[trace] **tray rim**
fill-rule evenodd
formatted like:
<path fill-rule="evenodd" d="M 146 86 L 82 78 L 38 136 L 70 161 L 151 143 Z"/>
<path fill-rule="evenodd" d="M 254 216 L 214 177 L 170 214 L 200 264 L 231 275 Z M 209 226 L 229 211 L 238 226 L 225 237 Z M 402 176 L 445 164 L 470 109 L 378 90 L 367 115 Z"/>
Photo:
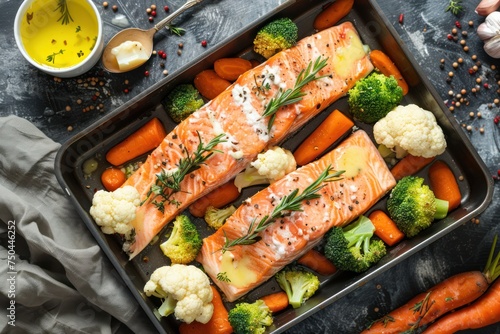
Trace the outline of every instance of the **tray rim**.
<path fill-rule="evenodd" d="M 250 25 L 242 28 L 220 42 L 207 53 L 203 54 L 181 67 L 168 78 L 160 80 L 122 105 L 79 132 L 62 144 L 56 155 L 54 166 L 56 178 L 98 244 L 111 262 L 117 272 L 159 332 L 167 333 L 144 299 L 142 294 L 138 291 L 119 260 L 110 248 L 102 243 L 102 238 L 100 230 L 88 217 L 88 213 L 83 209 L 70 188 L 62 172 L 61 166 L 64 153 L 69 147 L 85 137 L 89 130 L 94 130 L 106 124 L 149 94 L 181 75 L 189 68 L 216 52 L 235 37 L 245 32 L 250 27 L 261 24 L 284 9 L 302 0 L 288 0 L 254 22 Z M 295 325 L 330 304 L 341 298 L 385 271 L 436 241 L 456 228 L 462 225 L 462 221 L 476 216 L 484 211 L 492 201 L 494 183 L 484 162 L 458 123 L 450 120 L 452 126 L 460 139 L 466 146 L 479 166 L 486 183 L 487 188 L 483 199 L 480 205 L 467 213 L 464 217 L 433 233 L 422 242 L 411 245 L 410 249 L 397 257 L 364 273 L 360 278 L 358 274 L 352 279 L 345 282 L 345 287 L 330 297 L 325 299 L 315 306 L 302 313 L 278 328 L 271 331 L 271 333 L 279 333 Z M 414 58 L 407 47 L 401 40 L 397 32 L 375 0 L 356 0 L 355 3 L 366 2 L 370 4 L 378 14 L 391 35 L 398 41 L 398 45 L 402 50 L 407 59 L 413 66 L 423 84 L 449 119 L 449 112 L 437 91 Z"/>

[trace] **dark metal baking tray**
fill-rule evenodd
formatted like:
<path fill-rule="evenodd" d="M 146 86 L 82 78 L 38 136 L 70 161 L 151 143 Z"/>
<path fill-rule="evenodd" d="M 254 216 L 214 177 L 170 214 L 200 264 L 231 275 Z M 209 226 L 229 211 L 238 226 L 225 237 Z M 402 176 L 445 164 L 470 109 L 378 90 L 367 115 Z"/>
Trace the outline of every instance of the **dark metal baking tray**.
<path fill-rule="evenodd" d="M 103 157 L 106 151 L 153 117 L 158 117 L 169 131 L 175 125 L 166 114 L 161 105 L 161 101 L 172 88 L 181 83 L 192 82 L 194 76 L 202 70 L 212 67 L 214 61 L 220 57 L 238 56 L 249 58 L 257 57 L 251 49 L 253 39 L 258 29 L 271 20 L 280 17 L 291 17 L 298 25 L 301 38 L 313 33 L 312 20 L 328 1 L 306 0 L 287 1 L 275 10 L 214 47 L 211 51 L 201 56 L 115 110 L 65 143 L 58 152 L 55 165 L 57 179 L 75 206 L 84 222 L 117 271 L 150 318 L 160 333 L 176 333 L 178 324 L 172 317 L 157 319 L 153 312 L 159 301 L 155 298 L 148 298 L 141 292 L 149 276 L 156 268 L 168 263 L 156 244 L 148 247 L 130 262 L 122 250 L 120 240 L 113 236 L 103 234 L 88 213 L 95 190 L 102 188 L 98 175 L 107 165 Z M 353 10 L 343 21 L 350 21 L 354 23 L 364 43 L 375 49 L 382 49 L 391 57 L 400 69 L 411 87 L 402 104 L 414 103 L 434 113 L 445 134 L 448 146 L 446 151 L 440 158 L 449 163 L 455 174 L 463 176 L 460 186 L 463 197 L 462 205 L 413 239 L 406 240 L 389 250 L 388 254 L 375 266 L 363 274 L 338 273 L 331 277 L 321 277 L 321 289 L 299 309 L 288 309 L 274 316 L 274 323 L 268 332 L 275 333 L 281 332 L 364 284 L 392 266 L 437 240 L 484 210 L 492 199 L 493 183 L 486 167 L 458 124 L 392 27 L 374 0 L 356 0 Z M 341 99 L 310 121 L 305 127 L 281 144 L 292 151 L 334 108 L 347 112 L 348 108 L 345 97 Z M 245 296 L 251 301 L 266 293 L 280 288 L 271 280 Z M 89 178 L 82 173 L 82 163 L 90 158 L 100 159 L 99 170 Z M 210 233 L 203 220 L 193 218 L 204 236 Z M 244 199 L 255 192 L 255 188 L 244 191 L 240 198 Z M 371 127 L 357 123 L 359 127 L 371 134 Z M 162 241 L 165 233 L 161 232 L 158 243 Z M 147 255 L 148 261 L 142 259 Z"/>

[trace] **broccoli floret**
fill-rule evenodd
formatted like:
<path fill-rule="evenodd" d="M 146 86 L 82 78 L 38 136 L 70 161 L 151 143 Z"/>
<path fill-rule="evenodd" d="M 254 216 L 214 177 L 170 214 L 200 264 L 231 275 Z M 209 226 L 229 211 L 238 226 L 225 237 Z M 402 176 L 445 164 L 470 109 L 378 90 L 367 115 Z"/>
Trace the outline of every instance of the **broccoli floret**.
<path fill-rule="evenodd" d="M 290 18 L 280 18 L 269 23 L 259 30 L 254 40 L 254 51 L 267 59 L 275 54 L 296 44 L 298 37 L 298 27 Z"/>
<path fill-rule="evenodd" d="M 403 92 L 396 79 L 392 76 L 389 77 L 379 73 L 373 73 L 358 81 L 348 92 L 348 102 L 352 115 L 357 119 L 366 123 L 373 123 L 384 117 L 401 102 L 403 96 Z"/>
<path fill-rule="evenodd" d="M 187 215 L 178 215 L 173 223 L 173 229 L 168 239 L 159 246 L 166 256 L 170 258 L 171 262 L 177 264 L 187 264 L 193 261 L 196 257 L 202 246 L 202 240 L 196 228 Z"/>
<path fill-rule="evenodd" d="M 317 291 L 320 285 L 318 277 L 312 273 L 298 268 L 285 268 L 277 273 L 275 277 L 279 285 L 286 293 L 288 297 L 290 306 L 291 304 L 293 308 L 298 308 Z"/>
<path fill-rule="evenodd" d="M 197 89 L 191 84 L 180 84 L 171 91 L 169 93 L 162 102 L 165 109 L 170 116 L 174 121 L 178 123 L 185 119 L 192 113 L 201 107 L 204 103 Z"/>
<path fill-rule="evenodd" d="M 333 262 L 338 269 L 346 271 L 361 272 L 365 271 L 382 258 L 386 253 L 386 248 L 383 241 L 372 239 L 375 228 L 370 219 L 365 216 L 361 215 L 356 221 L 344 227 L 334 227 L 328 232 L 325 247 L 325 256 Z"/>
<path fill-rule="evenodd" d="M 272 313 L 266 304 L 262 300 L 258 300 L 253 303 L 238 303 L 235 307 L 230 310 L 228 315 L 230 324 L 233 328 L 235 334 L 258 334 L 266 332 L 266 327 L 271 326 L 273 322 Z"/>
<path fill-rule="evenodd" d="M 236 210 L 235 206 L 232 205 L 225 208 L 216 208 L 212 206 L 207 207 L 204 217 L 207 224 L 211 227 L 217 230 L 224 224 L 227 218 L 233 214 Z"/>
<path fill-rule="evenodd" d="M 448 202 L 440 199 L 437 199 L 432 191 L 428 186 L 424 184 L 424 178 L 416 176 L 407 176 L 398 181 L 395 187 L 393 188 L 387 201 L 387 209 L 390 216 L 394 221 L 400 230 L 408 237 L 412 237 L 430 226 L 434 219 L 444 218 L 447 214 L 448 210 Z"/>

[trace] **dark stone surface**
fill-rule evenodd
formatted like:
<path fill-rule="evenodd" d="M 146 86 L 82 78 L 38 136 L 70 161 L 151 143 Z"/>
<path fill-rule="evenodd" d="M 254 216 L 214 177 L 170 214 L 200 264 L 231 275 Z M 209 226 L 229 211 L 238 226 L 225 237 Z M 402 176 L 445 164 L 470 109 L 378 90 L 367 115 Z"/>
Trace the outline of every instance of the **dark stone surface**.
<path fill-rule="evenodd" d="M 402 1 L 382 0 L 378 3 L 445 102 L 449 100 L 449 90 L 457 92 L 464 87 L 469 104 L 456 108 L 455 115 L 458 123 L 472 126 L 471 131 L 464 130 L 493 175 L 500 169 L 499 130 L 493 119 L 499 112 L 498 106 L 492 103 L 498 97 L 497 70 L 491 70 L 492 64 L 500 68 L 500 62 L 486 55 L 482 48 L 483 44 L 474 31 L 484 19 L 473 12 L 478 2 L 464 1 L 464 11 L 457 16 L 445 11 L 448 1 L 414 0 Z M 0 116 L 14 114 L 32 121 L 50 137 L 61 143 L 164 77 L 158 56 L 145 66 L 128 74 L 112 75 L 104 72 L 98 67 L 77 79 L 69 79 L 59 82 L 29 66 L 17 50 L 12 31 L 15 13 L 21 1 L 0 0 L 0 68 L 2 72 L 0 83 Z M 480 224 L 468 222 L 348 295 L 332 304 L 286 332 L 289 333 L 357 333 L 368 323 L 407 301 L 416 294 L 453 274 L 468 270 L 482 270 L 492 235 L 500 232 L 498 221 L 500 197 L 497 182 L 492 203 L 479 218 Z M 158 34 L 156 48 L 167 51 L 166 69 L 171 73 L 193 58 L 280 4 L 279 0 L 258 0 L 250 2 L 239 0 L 206 0 L 202 8 L 193 9 L 183 16 L 183 26 L 188 32 L 184 37 L 176 37 L 163 32 Z M 151 1 L 120 1 L 118 12 L 133 18 L 132 25 L 144 28 L 151 26 L 145 11 Z M 110 23 L 115 14 L 110 8 L 105 9 L 96 1 L 106 25 L 105 41 L 120 29 Z M 447 37 L 455 26 L 455 20 L 463 25 L 458 31 L 458 41 L 450 41 Z M 475 63 L 470 57 L 475 54 L 481 62 L 478 72 L 471 76 L 468 71 Z M 500 333 L 500 325 L 494 325 L 482 330 L 469 331 L 475 333 Z M 475 94 L 469 93 L 477 78 L 481 78 L 480 91 Z M 180 6 L 183 0 L 172 0 L 167 2 L 171 10 Z M 454 71 L 452 65 L 461 56 L 465 62 Z M 466 40 L 469 51 L 465 52 L 459 42 L 460 38 Z M 482 112 L 482 118 L 470 117 L 469 112 Z M 456 72 L 451 82 L 447 82 L 449 70 Z M 158 4 L 159 18 L 164 16 L 163 5 Z M 181 55 L 176 54 L 181 42 L 185 44 Z M 206 39 L 209 47 L 203 48 L 199 43 Z M 444 69 L 440 69 L 440 59 L 445 59 Z M 91 84 L 90 78 L 97 78 L 95 87 Z M 404 15 L 403 24 L 399 23 L 400 14 Z M 95 109 L 84 112 L 84 108 L 91 106 Z M 146 69 L 151 73 L 147 78 L 143 73 Z M 461 31 L 467 31 L 467 37 L 462 37 Z M 483 87 L 484 83 L 490 84 L 489 88 Z M 479 128 L 484 128 L 484 133 L 480 133 Z M 93 101 L 97 91 L 99 96 Z M 473 22 L 472 28 L 467 24 Z"/>

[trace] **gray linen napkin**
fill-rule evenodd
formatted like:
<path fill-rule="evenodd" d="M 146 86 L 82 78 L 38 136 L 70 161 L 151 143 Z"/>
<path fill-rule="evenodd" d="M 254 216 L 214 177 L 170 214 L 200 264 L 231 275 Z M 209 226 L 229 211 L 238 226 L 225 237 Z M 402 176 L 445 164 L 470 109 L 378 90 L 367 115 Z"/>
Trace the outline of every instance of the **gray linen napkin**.
<path fill-rule="evenodd" d="M 15 116 L 0 118 L 0 304 L 2 308 L 0 322 L 0 333 L 118 333 L 129 332 L 123 324 L 136 333 L 154 333 L 153 326 L 117 274 L 64 194 L 54 175 L 54 158 L 60 145 L 48 138 L 30 122 Z"/>

